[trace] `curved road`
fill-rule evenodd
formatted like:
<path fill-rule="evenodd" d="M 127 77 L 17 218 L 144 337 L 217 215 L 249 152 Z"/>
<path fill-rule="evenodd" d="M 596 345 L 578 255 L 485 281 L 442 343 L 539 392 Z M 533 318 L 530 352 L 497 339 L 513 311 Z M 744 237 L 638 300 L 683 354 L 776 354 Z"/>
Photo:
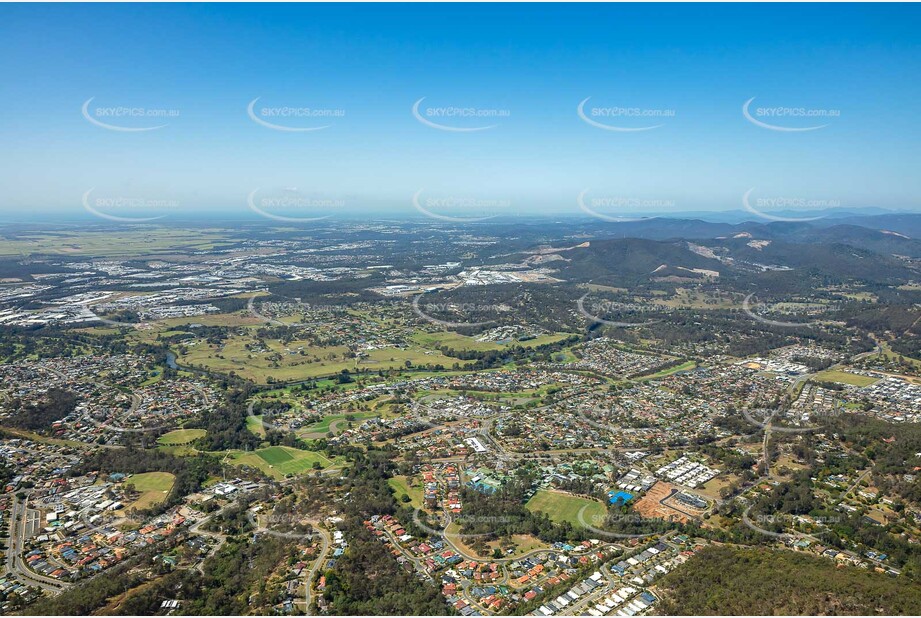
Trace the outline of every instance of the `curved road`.
<path fill-rule="evenodd" d="M 10 544 L 6 557 L 6 570 L 20 579 L 28 585 L 33 585 L 48 591 L 59 592 L 67 587 L 67 583 L 36 573 L 30 569 L 22 559 L 21 555 L 26 540 L 25 536 L 26 518 L 28 511 L 28 496 L 22 503 L 13 495 L 11 509 L 12 526 L 10 533 Z"/>
<path fill-rule="evenodd" d="M 305 582 L 305 615 L 310 615 L 311 607 L 313 599 L 312 583 L 317 573 L 322 567 L 330 548 L 331 542 L 328 532 L 317 524 L 312 524 L 315 530 L 321 534 L 322 548 L 318 557 L 314 565 L 307 574 Z"/>

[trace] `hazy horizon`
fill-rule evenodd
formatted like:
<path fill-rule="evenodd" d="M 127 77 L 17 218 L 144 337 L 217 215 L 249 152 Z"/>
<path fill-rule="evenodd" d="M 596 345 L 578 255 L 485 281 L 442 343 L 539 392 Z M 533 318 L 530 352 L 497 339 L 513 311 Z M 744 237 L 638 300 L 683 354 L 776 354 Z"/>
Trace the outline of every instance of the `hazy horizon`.
<path fill-rule="evenodd" d="M 0 174 L 5 190 L 0 212 L 13 219 L 93 212 L 127 220 L 167 217 L 181 211 L 278 217 L 303 222 L 344 212 L 470 220 L 496 216 L 596 215 L 601 219 L 652 213 L 748 210 L 767 214 L 839 208 L 920 209 L 921 179 L 915 170 L 921 57 L 916 31 L 918 5 L 751 5 L 691 6 L 583 5 L 576 8 L 550 4 L 530 7 L 525 20 L 508 5 L 366 5 L 359 11 L 343 5 L 232 5 L 215 15 L 208 7 L 193 5 L 4 5 L 0 10 L 0 49 L 7 58 Z"/>

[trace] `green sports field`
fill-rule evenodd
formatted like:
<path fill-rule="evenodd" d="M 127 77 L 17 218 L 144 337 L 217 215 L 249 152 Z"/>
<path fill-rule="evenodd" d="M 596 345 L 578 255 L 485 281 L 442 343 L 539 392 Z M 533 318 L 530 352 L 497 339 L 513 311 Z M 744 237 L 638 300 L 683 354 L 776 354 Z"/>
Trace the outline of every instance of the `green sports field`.
<path fill-rule="evenodd" d="M 565 493 L 547 490 L 538 490 L 525 506 L 529 511 L 546 513 L 554 522 L 561 523 L 565 521 L 570 523 L 575 527 L 584 527 L 579 521 L 578 514 L 583 507 L 587 507 L 583 515 L 583 520 L 589 524 L 599 521 L 606 515 L 606 507 L 598 501 Z"/>

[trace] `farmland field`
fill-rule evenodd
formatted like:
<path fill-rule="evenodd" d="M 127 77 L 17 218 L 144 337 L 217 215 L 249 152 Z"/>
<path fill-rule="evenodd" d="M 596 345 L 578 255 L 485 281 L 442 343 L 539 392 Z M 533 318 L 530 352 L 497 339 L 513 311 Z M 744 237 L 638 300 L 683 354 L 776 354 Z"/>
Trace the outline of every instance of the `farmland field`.
<path fill-rule="evenodd" d="M 161 254 L 171 251 L 184 252 L 213 249 L 228 238 L 225 233 L 214 230 L 182 230 L 152 227 L 123 232 L 99 231 L 25 233 L 0 240 L 0 255 L 11 255 L 22 256 L 34 254 L 73 255 L 97 255 L 101 253 L 110 256 L 135 256 Z"/>
<path fill-rule="evenodd" d="M 591 524 L 598 521 L 606 515 L 606 507 L 598 501 L 560 492 L 539 489 L 526 505 L 529 511 L 546 513 L 552 520 L 558 523 L 566 521 L 577 527 L 583 527 L 578 518 L 578 514 L 583 507 L 587 507 L 583 515 L 584 522 Z"/>

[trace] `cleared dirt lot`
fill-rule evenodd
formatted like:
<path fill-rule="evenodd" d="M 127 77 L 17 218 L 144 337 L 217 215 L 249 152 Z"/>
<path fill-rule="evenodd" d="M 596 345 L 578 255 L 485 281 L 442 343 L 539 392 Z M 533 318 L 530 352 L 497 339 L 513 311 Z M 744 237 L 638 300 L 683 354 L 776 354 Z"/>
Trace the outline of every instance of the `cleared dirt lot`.
<path fill-rule="evenodd" d="M 691 520 L 689 514 L 682 511 L 690 509 L 678 504 L 676 509 L 669 505 L 673 501 L 666 501 L 665 505 L 661 502 L 677 491 L 675 486 L 667 482 L 659 481 L 635 504 L 636 511 L 646 518 L 658 518 L 685 523 Z"/>

